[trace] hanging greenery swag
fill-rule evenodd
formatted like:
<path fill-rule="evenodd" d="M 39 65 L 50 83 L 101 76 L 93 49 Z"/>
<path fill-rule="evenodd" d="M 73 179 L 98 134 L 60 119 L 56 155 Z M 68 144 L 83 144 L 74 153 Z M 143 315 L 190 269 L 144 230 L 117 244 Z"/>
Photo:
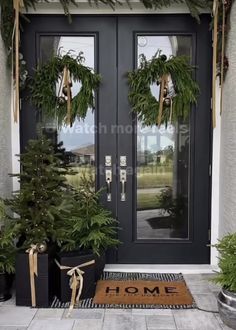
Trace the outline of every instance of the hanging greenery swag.
<path fill-rule="evenodd" d="M 216 97 L 215 93 L 216 87 L 216 80 L 219 75 L 221 88 L 221 112 L 222 110 L 222 106 L 223 84 L 224 78 L 229 65 L 227 57 L 225 55 L 226 44 L 228 32 L 230 27 L 229 20 L 231 8 L 234 0 L 148 0 L 140 0 L 143 4 L 145 8 L 152 9 L 157 9 L 175 4 L 185 3 L 188 7 L 192 16 L 196 18 L 199 23 L 200 21 L 200 14 L 199 9 L 212 9 L 212 26 L 214 38 L 213 45 L 213 77 L 212 96 L 213 102 L 212 106 L 213 124 L 214 128 L 216 124 Z M 1 12 L 1 32 L 9 57 L 9 63 L 12 63 L 13 81 L 15 95 L 14 118 L 16 123 L 19 116 L 19 93 L 20 87 L 24 86 L 25 76 L 26 70 L 22 69 L 19 57 L 20 36 L 19 35 L 20 22 L 23 17 L 27 19 L 22 13 L 23 8 L 25 13 L 30 8 L 36 9 L 36 5 L 43 0 L 0 0 Z M 70 5 L 78 6 L 78 5 L 76 0 L 59 0 L 69 21 L 71 21 L 70 9 Z M 116 5 L 123 5 L 119 0 L 88 0 L 89 4 L 93 4 L 98 5 L 100 2 L 115 9 Z M 129 0 L 126 1 L 131 8 Z M 50 2 L 50 0 L 44 0 L 44 2 Z M 13 44 L 13 35 L 15 40 Z"/>
<path fill-rule="evenodd" d="M 39 65 L 29 83 L 30 97 L 36 108 L 42 110 L 44 114 L 50 118 L 54 118 L 57 117 L 59 125 L 66 124 L 72 125 L 76 118 L 84 119 L 89 108 L 94 109 L 95 106 L 94 93 L 98 87 L 101 79 L 100 75 L 93 72 L 91 68 L 83 65 L 84 60 L 83 53 L 81 53 L 75 58 L 68 54 L 63 56 L 59 55 L 53 57 L 46 63 L 42 65 Z M 72 97 L 72 82 L 81 82 L 81 87 L 78 93 Z"/>
<path fill-rule="evenodd" d="M 27 12 L 31 8 L 36 9 L 36 5 L 43 1 L 39 0 L 0 0 L 1 12 L 1 34 L 7 49 L 10 53 L 12 50 L 12 37 L 14 29 L 14 23 L 15 9 L 14 2 L 16 1 L 20 2 L 21 18 L 28 19 L 22 13 L 22 9 Z M 149 0 L 141 0 L 145 8 L 152 9 L 159 9 L 163 7 L 168 7 L 175 4 L 185 3 L 188 7 L 192 16 L 196 18 L 200 23 L 200 14 L 199 9 L 211 9 L 211 1 L 209 0 Z M 60 3 L 63 8 L 65 14 L 68 18 L 71 22 L 70 7 L 71 5 L 78 6 L 77 0 L 60 0 Z M 114 9 L 116 5 L 123 5 L 119 0 L 87 0 L 91 6 L 92 4 L 99 5 L 99 2 L 109 6 Z M 44 2 L 49 3 L 51 0 L 44 0 Z M 131 8 L 129 0 L 126 1 Z"/>
<path fill-rule="evenodd" d="M 192 78 L 193 68 L 189 63 L 189 59 L 184 56 L 172 56 L 168 58 L 159 51 L 148 61 L 143 54 L 140 57 L 140 66 L 137 70 L 133 71 L 128 74 L 129 87 L 130 87 L 129 97 L 132 107 L 132 111 L 137 114 L 138 119 L 145 125 L 149 126 L 157 124 L 160 126 L 160 124 L 174 121 L 180 117 L 184 119 L 188 116 L 192 104 L 196 103 L 199 90 L 197 83 Z M 159 100 L 156 99 L 152 93 L 151 86 L 155 88 L 159 87 Z"/>

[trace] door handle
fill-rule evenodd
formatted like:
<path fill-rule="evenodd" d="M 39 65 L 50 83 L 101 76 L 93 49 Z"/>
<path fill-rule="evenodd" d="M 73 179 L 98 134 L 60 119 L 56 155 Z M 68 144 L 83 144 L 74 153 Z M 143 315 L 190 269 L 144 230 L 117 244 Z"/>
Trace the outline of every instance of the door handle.
<path fill-rule="evenodd" d="M 107 201 L 109 201 L 110 203 L 111 199 L 111 190 L 112 174 L 112 170 L 108 169 L 105 170 L 105 174 L 107 189 Z"/>
<path fill-rule="evenodd" d="M 127 177 L 127 173 L 126 169 L 122 169 L 120 170 L 120 174 L 121 190 L 121 201 L 126 201 L 126 187 Z"/>

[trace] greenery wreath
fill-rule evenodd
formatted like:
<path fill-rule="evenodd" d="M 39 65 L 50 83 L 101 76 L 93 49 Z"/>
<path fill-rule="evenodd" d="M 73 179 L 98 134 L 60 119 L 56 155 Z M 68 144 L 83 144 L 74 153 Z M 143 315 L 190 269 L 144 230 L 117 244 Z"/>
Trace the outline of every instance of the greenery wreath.
<path fill-rule="evenodd" d="M 74 59 L 69 53 L 63 56 L 59 55 L 53 57 L 46 63 L 36 69 L 34 76 L 30 80 L 29 86 L 31 94 L 30 97 L 32 102 L 36 108 L 42 110 L 44 115 L 48 116 L 50 118 L 57 116 L 59 126 L 65 123 L 72 125 L 76 118 L 84 119 L 89 108 L 94 109 L 95 106 L 94 93 L 99 86 L 101 79 L 100 75 L 93 72 L 91 68 L 83 65 L 84 60 L 83 53 L 81 53 Z M 81 82 L 81 87 L 78 93 L 72 97 L 72 82 Z"/>
<path fill-rule="evenodd" d="M 168 60 L 166 56 L 159 51 L 148 61 L 144 55 L 140 55 L 140 67 L 134 71 L 128 73 L 129 90 L 129 99 L 132 107 L 132 111 L 137 114 L 138 120 L 140 120 L 143 124 L 148 126 L 165 123 L 176 121 L 179 117 L 186 118 L 190 112 L 191 104 L 196 103 L 199 90 L 197 83 L 193 80 L 192 75 L 194 67 L 190 65 L 188 57 L 184 56 L 171 56 Z M 151 86 L 156 84 L 160 90 L 159 93 L 159 101 L 152 93 Z"/>

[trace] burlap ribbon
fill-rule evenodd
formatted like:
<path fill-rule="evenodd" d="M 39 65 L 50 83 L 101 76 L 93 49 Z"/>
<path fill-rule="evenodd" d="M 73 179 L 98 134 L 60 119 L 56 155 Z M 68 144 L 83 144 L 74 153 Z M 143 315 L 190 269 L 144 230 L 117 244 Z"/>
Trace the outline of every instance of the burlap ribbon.
<path fill-rule="evenodd" d="M 14 99 L 13 112 L 14 122 L 16 123 L 18 122 L 20 106 L 20 69 L 19 52 L 20 36 L 20 32 L 19 17 L 21 9 L 24 7 L 24 1 L 22 0 L 13 0 L 13 5 L 15 12 L 15 19 L 13 33 L 12 40 L 16 41 L 15 42 L 15 87 Z M 13 49 L 14 47 L 12 47 L 12 53 L 14 53 Z"/>
<path fill-rule="evenodd" d="M 216 89 L 217 69 L 217 54 L 218 34 L 218 0 L 214 0 L 213 7 L 213 15 L 214 19 L 213 24 L 213 56 L 212 83 L 212 125 L 214 129 L 216 126 Z"/>
<path fill-rule="evenodd" d="M 220 80 L 221 87 L 221 91 L 220 108 L 220 114 L 222 114 L 223 104 L 223 92 L 224 74 L 224 64 L 225 46 L 225 21 L 226 17 L 225 6 L 225 0 L 222 0 L 222 37 L 221 54 L 221 78 L 220 76 L 221 82 Z"/>
<path fill-rule="evenodd" d="M 160 86 L 159 101 L 159 108 L 157 120 L 158 127 L 160 127 L 162 119 L 163 108 L 164 96 L 164 90 L 167 86 L 168 82 L 168 75 L 163 75 L 161 78 Z"/>
<path fill-rule="evenodd" d="M 172 123 L 173 109 L 173 100 L 174 99 L 170 98 L 170 115 L 169 119 L 170 125 Z"/>
<path fill-rule="evenodd" d="M 71 313 L 74 307 L 75 303 L 78 303 L 82 292 L 83 286 L 83 276 L 84 272 L 79 268 L 83 268 L 86 267 L 95 263 L 95 260 L 92 260 L 74 267 L 67 266 L 61 265 L 55 258 L 55 262 L 60 269 L 61 270 L 68 270 L 67 273 L 71 278 L 70 281 L 70 287 L 72 291 L 71 300 L 69 310 L 67 316 L 68 317 Z M 77 295 L 76 296 L 77 289 L 78 291 Z"/>
<path fill-rule="evenodd" d="M 29 254 L 29 265 L 30 277 L 31 295 L 31 301 L 32 307 L 36 307 L 36 297 L 35 280 L 35 276 L 38 276 L 38 252 L 37 245 L 31 245 L 31 247 L 25 252 Z"/>
<path fill-rule="evenodd" d="M 71 100 L 72 96 L 70 82 L 71 84 L 71 80 L 70 73 L 69 69 L 65 66 L 65 67 L 63 71 L 63 86 L 66 87 L 67 91 L 67 116 L 66 120 L 68 125 L 71 125 Z"/>

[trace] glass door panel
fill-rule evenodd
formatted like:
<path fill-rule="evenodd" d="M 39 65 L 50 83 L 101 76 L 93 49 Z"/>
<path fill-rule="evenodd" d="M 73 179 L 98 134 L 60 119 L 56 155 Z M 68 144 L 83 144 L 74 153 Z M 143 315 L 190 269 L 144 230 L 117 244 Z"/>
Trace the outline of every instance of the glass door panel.
<path fill-rule="evenodd" d="M 209 17 L 203 16 L 200 25 L 192 21 L 191 17 L 184 15 L 150 15 L 133 17 L 120 17 L 118 27 L 118 125 L 133 125 L 134 131 L 131 139 L 128 131 L 118 136 L 118 160 L 122 156 L 127 156 L 127 166 L 126 197 L 125 201 L 119 198 L 117 211 L 121 229 L 119 236 L 122 242 L 118 250 L 118 260 L 122 263 L 132 262 L 137 263 L 208 263 L 209 253 L 207 231 L 208 226 L 209 180 L 208 164 L 209 160 L 210 87 L 207 83 L 211 74 L 210 66 L 211 62 L 211 36 L 208 29 Z M 143 54 L 148 60 L 152 58 L 159 50 L 168 57 L 174 55 L 185 55 L 196 68 L 194 75 L 200 87 L 201 91 L 197 104 L 192 110 L 189 117 L 185 121 L 179 120 L 176 124 L 169 119 L 166 125 L 143 126 L 131 113 L 131 106 L 128 100 L 129 90 L 127 86 L 127 73 L 138 67 L 140 63 L 140 55 Z M 159 86 L 151 86 L 152 95 L 159 100 Z M 174 85 L 169 80 L 168 89 L 168 94 L 173 93 Z M 121 182 L 118 188 L 118 198 L 122 192 Z M 128 174 L 128 167 L 136 170 Z M 122 181 L 121 173 L 117 182 Z"/>
<path fill-rule="evenodd" d="M 76 118 L 76 119 L 72 126 L 65 124 L 61 126 L 58 126 L 57 121 L 57 115 L 55 111 L 55 120 L 50 121 L 42 114 L 42 124 L 46 133 L 52 132 L 56 135 L 55 139 L 58 142 L 62 142 L 66 152 L 67 161 L 73 168 L 77 174 L 68 176 L 68 181 L 76 188 L 79 186 L 81 177 L 82 175 L 91 176 L 95 182 L 95 114 L 90 108 L 85 119 Z M 41 61 L 45 62 L 47 60 L 53 55 L 58 54 L 62 55 L 69 54 L 75 57 L 81 53 L 84 58 L 83 64 L 94 70 L 95 68 L 95 36 L 41 36 L 40 41 Z M 78 81 L 72 81 L 72 98 L 79 92 L 82 84 Z M 59 94 L 59 82 L 56 87 L 56 93 Z M 63 95 L 61 95 L 62 99 L 63 101 Z"/>
<path fill-rule="evenodd" d="M 137 163 L 137 239 L 188 239 L 188 224 L 189 218 L 188 214 L 189 194 L 189 145 L 190 135 L 189 122 L 182 122 L 172 123 L 170 119 L 167 125 L 163 124 L 159 129 L 157 125 L 153 126 L 143 126 L 141 122 L 138 122 L 136 155 Z M 144 55 L 148 61 L 159 51 L 168 57 L 178 55 L 185 55 L 191 58 L 192 49 L 190 36 L 171 36 L 139 35 L 137 38 L 137 65 L 139 66 L 140 56 Z M 151 88 L 152 93 L 157 100 L 159 99 L 159 86 L 153 85 Z M 168 87 L 168 94 L 174 93 L 172 84 L 169 80 Z"/>

